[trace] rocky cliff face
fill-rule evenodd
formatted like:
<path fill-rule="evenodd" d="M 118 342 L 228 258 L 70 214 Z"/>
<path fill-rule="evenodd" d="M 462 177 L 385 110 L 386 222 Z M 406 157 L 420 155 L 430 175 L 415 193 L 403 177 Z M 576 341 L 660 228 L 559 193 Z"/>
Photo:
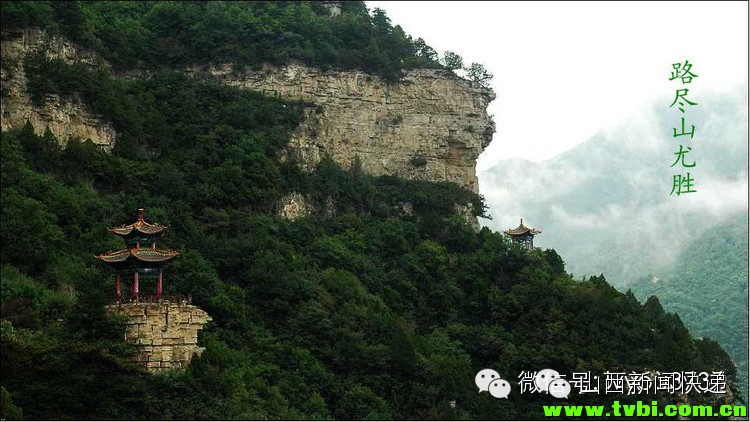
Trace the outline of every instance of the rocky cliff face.
<path fill-rule="evenodd" d="M 324 71 L 300 65 L 272 67 L 235 73 L 228 66 L 187 69 L 188 74 L 244 89 L 312 103 L 305 121 L 291 139 L 284 156 L 296 159 L 305 169 L 312 170 L 326 154 L 346 168 L 358 158 L 364 171 L 376 175 L 393 175 L 407 178 L 434 181 L 451 181 L 477 192 L 477 179 L 475 169 L 476 158 L 490 142 L 495 126 L 485 109 L 495 96 L 491 91 L 474 87 L 447 70 L 421 69 L 408 72 L 401 82 L 389 83 L 376 76 L 357 71 Z M 2 130 L 22 127 L 28 119 L 40 134 L 48 127 L 63 142 L 72 137 L 89 140 L 110 149 L 117 137 L 111 125 L 92 113 L 85 104 L 73 99 L 49 95 L 41 107 L 33 105 L 27 93 L 23 63 L 25 54 L 43 50 L 47 56 L 71 62 L 78 61 L 94 66 L 108 66 L 100 58 L 59 37 L 52 37 L 39 30 L 30 29 L 23 31 L 2 33 Z"/>
<path fill-rule="evenodd" d="M 166 303 L 130 303 L 106 306 L 106 310 L 111 313 L 121 314 L 128 318 L 127 326 L 126 341 L 136 344 L 139 348 L 135 359 L 150 372 L 158 372 L 170 369 L 177 369 L 186 367 L 194 356 L 202 353 L 204 348 L 198 346 L 198 333 L 211 318 L 206 312 L 195 306 L 181 303 Z"/>
<path fill-rule="evenodd" d="M 287 154 L 297 159 L 304 168 L 312 169 L 326 153 L 344 167 L 350 166 L 358 156 L 365 173 L 380 175 L 394 175 L 406 178 L 434 181 L 451 181 L 477 192 L 476 159 L 491 140 L 495 125 L 485 110 L 495 96 L 491 91 L 472 87 L 449 71 L 426 69 L 409 71 L 400 82 L 388 84 L 379 77 L 356 71 L 323 71 L 300 65 L 289 65 L 282 67 L 265 66 L 262 70 L 234 73 L 229 66 L 206 68 L 192 68 L 187 71 L 196 77 L 216 80 L 224 84 L 290 99 L 307 101 L 316 105 L 309 110 L 306 120 L 290 141 Z"/>
<path fill-rule="evenodd" d="M 3 131 L 23 127 L 27 120 L 33 125 L 36 133 L 43 134 L 48 127 L 55 136 L 63 142 L 67 142 L 69 138 L 89 139 L 108 150 L 113 146 L 116 134 L 111 125 L 93 114 L 84 103 L 69 98 L 61 98 L 57 95 L 47 95 L 42 106 L 33 105 L 26 89 L 27 82 L 24 69 L 24 59 L 27 54 L 42 51 L 49 58 L 60 59 L 69 63 L 76 62 L 83 62 L 93 67 L 108 66 L 105 62 L 92 53 L 82 50 L 63 38 L 50 36 L 41 30 L 29 29 L 22 31 L 2 31 L 1 38 L 2 66 L 0 77 L 2 81 L 2 96 L 0 100 L 0 110 Z"/>

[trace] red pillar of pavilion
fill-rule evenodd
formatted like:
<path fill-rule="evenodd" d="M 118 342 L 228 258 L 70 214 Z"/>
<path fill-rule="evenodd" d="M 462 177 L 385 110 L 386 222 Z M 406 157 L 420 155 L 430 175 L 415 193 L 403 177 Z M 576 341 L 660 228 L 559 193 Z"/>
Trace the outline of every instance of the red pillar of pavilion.
<path fill-rule="evenodd" d="M 157 292 L 156 290 L 157 296 L 157 300 L 161 301 L 163 287 L 162 283 L 163 277 L 163 272 L 160 268 L 157 283 Z"/>
<path fill-rule="evenodd" d="M 119 272 L 118 272 L 116 276 L 116 298 L 118 303 L 120 303 L 122 299 L 122 287 L 121 276 Z"/>
<path fill-rule="evenodd" d="M 134 272 L 133 285 L 133 295 L 136 302 L 138 301 L 139 289 L 139 284 L 138 271 Z"/>

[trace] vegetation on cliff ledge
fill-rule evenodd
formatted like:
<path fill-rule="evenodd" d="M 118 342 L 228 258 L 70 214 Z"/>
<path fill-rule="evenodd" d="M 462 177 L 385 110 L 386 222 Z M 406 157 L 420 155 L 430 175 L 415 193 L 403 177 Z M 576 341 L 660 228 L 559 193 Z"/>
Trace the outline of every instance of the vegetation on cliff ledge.
<path fill-rule="evenodd" d="M 294 60 L 322 68 L 360 69 L 396 80 L 403 69 L 434 67 L 440 68 L 435 51 L 420 39 L 414 40 L 398 25 L 393 26 L 385 13 L 377 8 L 371 16 L 363 2 L 338 2 L 341 13 L 334 17 L 324 2 L 234 2 L 226 1 L 197 2 L 101 1 L 95 2 L 55 1 L 9 2 L 2 5 L 2 24 L 4 28 L 40 27 L 64 36 L 100 54 L 117 69 L 179 67 L 195 64 L 215 64 L 232 63 L 239 66 L 258 66 L 264 63 L 281 64 Z"/>
<path fill-rule="evenodd" d="M 484 213 L 482 198 L 451 183 L 434 183 L 370 176 L 325 159 L 311 175 L 301 172 L 293 162 L 280 160 L 278 153 L 303 117 L 306 105 L 194 80 L 166 70 L 155 71 L 149 79 L 125 81 L 79 66 L 31 58 L 27 70 L 31 89 L 80 98 L 114 125 L 119 139 L 110 155 L 90 143 L 71 139 L 63 148 L 51 133 L 36 136 L 31 126 L 3 133 L 0 142 L 1 199 L 0 236 L 2 418 L 47 419 L 542 419 L 542 404 L 553 403 L 551 396 L 513 393 L 511 401 L 477 393 L 473 375 L 481 368 L 494 368 L 513 382 L 521 372 L 551 367 L 563 373 L 616 370 L 727 371 L 731 387 L 736 379 L 734 365 L 714 341 L 693 339 L 675 314 L 665 313 L 654 297 L 641 305 L 632 294 L 618 293 L 600 275 L 581 281 L 566 274 L 563 261 L 554 250 L 523 251 L 510 245 L 503 235 L 486 229 L 476 232 L 456 205 L 470 204 L 474 214 Z M 138 207 L 146 207 L 148 219 L 170 226 L 164 244 L 183 253 L 166 271 L 165 294 L 191 292 L 195 303 L 214 317 L 199 338 L 207 350 L 184 371 L 150 377 L 131 360 L 132 348 L 123 342 L 124 322 L 105 315 L 103 306 L 113 290 L 113 273 L 96 264 L 92 256 L 122 246 L 106 229 L 132 220 Z M 279 198 L 298 191 L 320 207 L 312 214 L 290 222 L 275 215 Z M 580 404 L 608 404 L 615 400 L 678 400 L 666 395 L 621 396 L 604 394 L 575 397 Z M 173 49 L 177 57 L 190 58 L 191 50 L 179 52 L 179 30 L 172 28 L 174 46 L 145 44 L 141 61 Z M 259 10 L 316 10 L 317 5 L 250 4 Z M 104 48 L 125 56 L 123 46 L 98 34 Z M 144 3 L 113 3 L 114 7 L 133 7 L 136 20 Z M 278 21 L 290 26 L 296 15 L 279 14 Z M 706 402 L 711 398 L 691 393 L 690 402 Z M 176 22 L 158 14 L 152 25 Z M 166 9 L 198 6 L 164 3 Z M 63 27 L 67 18 L 55 17 L 54 23 Z M 80 5 L 85 14 L 96 6 Z"/>

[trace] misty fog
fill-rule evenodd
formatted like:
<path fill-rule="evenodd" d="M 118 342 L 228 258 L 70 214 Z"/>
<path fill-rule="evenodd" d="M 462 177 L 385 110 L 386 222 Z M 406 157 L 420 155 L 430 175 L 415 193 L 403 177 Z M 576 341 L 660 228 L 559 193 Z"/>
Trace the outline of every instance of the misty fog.
<path fill-rule="evenodd" d="M 498 231 L 517 226 L 521 217 L 525 224 L 544 231 L 535 239 L 535 247 L 556 249 L 565 261 L 568 271 L 579 277 L 603 273 L 612 284 L 621 288 L 645 275 L 657 275 L 673 266 L 678 255 L 689 243 L 710 228 L 719 228 L 729 218 L 748 211 L 747 83 L 728 93 L 709 93 L 695 89 L 697 105 L 683 113 L 669 107 L 671 97 L 623 120 L 619 126 L 604 129 L 587 141 L 549 160 L 537 163 L 516 159 L 503 161 L 478 174 L 480 191 L 485 197 L 492 220 L 481 220 L 482 224 Z M 695 193 L 671 195 L 673 175 L 689 171 L 694 180 Z M 694 168 L 671 167 L 680 144 L 693 149 L 685 158 L 687 163 L 697 162 Z M 681 116 L 696 127 L 694 138 L 672 136 L 672 127 L 679 127 Z M 555 130 L 541 124 L 534 129 L 542 136 L 555 137 Z"/>

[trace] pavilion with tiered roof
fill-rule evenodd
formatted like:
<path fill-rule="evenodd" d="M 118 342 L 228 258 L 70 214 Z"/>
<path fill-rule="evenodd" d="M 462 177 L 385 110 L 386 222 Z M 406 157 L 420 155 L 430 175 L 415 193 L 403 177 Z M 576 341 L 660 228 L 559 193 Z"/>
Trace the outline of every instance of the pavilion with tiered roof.
<path fill-rule="evenodd" d="M 123 301 L 122 282 L 131 282 L 131 301 L 139 302 L 139 281 L 144 278 L 156 280 L 155 297 L 157 301 L 161 301 L 163 288 L 163 267 L 168 262 L 180 254 L 174 250 L 157 248 L 157 242 L 161 242 L 161 236 L 167 227 L 159 224 L 152 224 L 144 221 L 144 209 L 138 209 L 138 220 L 131 224 L 108 229 L 113 233 L 123 238 L 126 244 L 126 248 L 118 251 L 106 253 L 95 257 L 98 259 L 114 267 L 116 271 L 116 299 L 118 303 Z"/>

